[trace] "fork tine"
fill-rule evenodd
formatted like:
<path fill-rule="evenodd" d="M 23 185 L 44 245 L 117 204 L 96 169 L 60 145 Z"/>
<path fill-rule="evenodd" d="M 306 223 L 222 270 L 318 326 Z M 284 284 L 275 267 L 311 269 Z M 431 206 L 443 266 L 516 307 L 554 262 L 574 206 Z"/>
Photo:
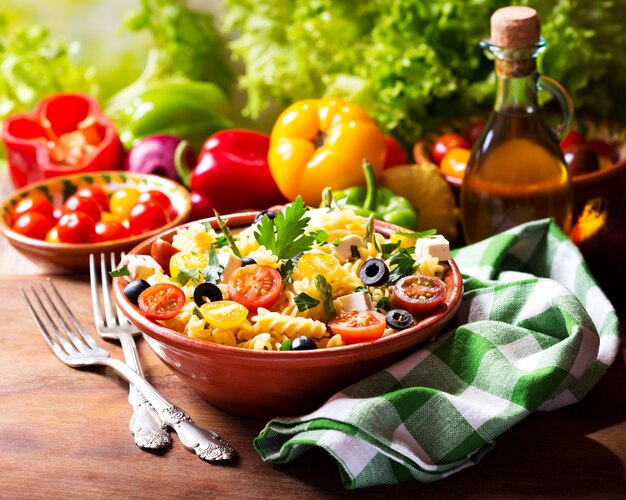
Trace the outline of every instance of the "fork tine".
<path fill-rule="evenodd" d="M 104 326 L 104 320 L 100 303 L 98 289 L 98 281 L 96 271 L 95 255 L 92 252 L 89 257 L 90 269 L 90 280 L 91 296 L 94 314 L 94 320 L 96 327 L 98 331 Z"/>
<path fill-rule="evenodd" d="M 128 327 L 132 325 L 125 315 L 123 313 L 116 302 L 115 307 L 118 325 Z M 116 256 L 115 253 L 111 253 L 110 270 L 115 270 L 118 264 L 116 260 Z M 121 251 L 120 258 L 121 259 L 124 257 L 125 253 Z"/>
<path fill-rule="evenodd" d="M 107 326 L 117 326 L 117 316 L 116 316 L 111 297 L 110 285 L 108 277 L 107 263 L 104 254 L 100 254 L 100 281 Z M 114 261 L 114 254 L 112 253 L 110 257 L 112 264 Z"/>

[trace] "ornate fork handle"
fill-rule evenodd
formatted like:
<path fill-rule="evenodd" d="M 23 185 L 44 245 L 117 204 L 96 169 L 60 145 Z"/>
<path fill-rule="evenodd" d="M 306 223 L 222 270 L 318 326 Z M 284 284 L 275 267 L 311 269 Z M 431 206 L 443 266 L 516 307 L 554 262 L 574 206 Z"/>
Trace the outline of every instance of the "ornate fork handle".
<path fill-rule="evenodd" d="M 135 443 L 141 448 L 156 449 L 167 446 L 171 443 L 171 438 L 158 414 L 141 392 L 131 383 L 130 385 L 128 401 L 133 409 L 133 414 L 130 421 L 129 426 L 134 438 Z M 123 334 L 120 339 L 126 362 L 133 370 L 142 375 L 142 372 L 137 357 L 137 353 L 133 338 Z"/>
<path fill-rule="evenodd" d="M 138 389 L 161 417 L 164 423 L 175 431 L 184 447 L 195 452 L 198 457 L 209 462 L 228 460 L 236 456 L 235 450 L 215 432 L 197 425 L 185 411 L 175 406 L 163 396 L 149 383 L 140 375 L 134 371 L 126 364 L 114 358 L 107 358 L 100 361 L 115 370 Z"/>

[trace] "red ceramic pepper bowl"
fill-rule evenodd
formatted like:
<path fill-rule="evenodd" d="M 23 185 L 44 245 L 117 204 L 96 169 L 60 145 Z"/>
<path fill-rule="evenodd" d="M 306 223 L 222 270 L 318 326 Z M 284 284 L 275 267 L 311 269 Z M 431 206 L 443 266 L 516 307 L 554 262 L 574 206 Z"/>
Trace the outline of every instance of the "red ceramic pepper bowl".
<path fill-rule="evenodd" d="M 463 287 L 461 275 L 455 261 L 451 260 L 443 279 L 447 286 L 444 304 L 432 314 L 411 327 L 374 341 L 340 347 L 305 351 L 260 351 L 221 345 L 188 337 L 147 318 L 124 296 L 123 289 L 127 282 L 122 278 L 114 278 L 114 296 L 121 310 L 142 333 L 148 344 L 165 365 L 209 403 L 228 412 L 258 418 L 268 418 L 304 414 L 317 408 L 338 391 L 361 379 L 382 369 L 399 360 L 436 335 L 453 316 L 460 305 Z M 149 254 L 152 243 L 158 236 L 170 242 L 177 229 L 175 227 L 139 244 L 129 254 Z M 257 212 L 247 212 L 222 217 L 234 229 L 251 224 Z M 377 221 L 375 229 L 385 235 L 398 227 Z M 215 219 L 203 220 L 216 226 Z"/>
<path fill-rule="evenodd" d="M 54 265 L 69 269 L 83 271 L 89 268 L 89 253 L 126 252 L 144 240 L 159 232 L 178 225 L 186 221 L 191 209 L 191 202 L 189 193 L 183 186 L 166 178 L 149 174 L 142 174 L 123 171 L 104 171 L 55 177 L 31 184 L 9 195 L 0 206 L 0 230 L 14 248 L 33 260 Z M 91 186 L 99 187 L 110 195 L 121 188 L 134 188 L 141 192 L 151 190 L 161 191 L 169 198 L 176 213 L 175 217 L 167 223 L 149 232 L 120 239 L 96 243 L 68 243 L 54 242 L 28 237 L 12 229 L 14 207 L 21 199 L 35 192 L 43 193 L 52 203 L 54 208 L 60 208 L 66 199 L 80 189 Z"/>

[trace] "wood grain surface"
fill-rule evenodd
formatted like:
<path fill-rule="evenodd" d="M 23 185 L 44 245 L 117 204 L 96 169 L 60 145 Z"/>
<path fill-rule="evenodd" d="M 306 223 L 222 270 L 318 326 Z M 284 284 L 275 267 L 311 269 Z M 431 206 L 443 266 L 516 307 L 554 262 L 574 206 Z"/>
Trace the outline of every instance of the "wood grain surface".
<path fill-rule="evenodd" d="M 477 465 L 441 481 L 427 484 L 410 481 L 395 486 L 370 488 L 353 492 L 343 489 L 336 463 L 321 450 L 311 451 L 291 463 L 275 466 L 264 463 L 253 449 L 252 442 L 265 423 L 228 414 L 210 406 L 184 385 L 152 353 L 144 341 L 139 341 L 139 354 L 147 378 L 167 397 L 190 413 L 199 424 L 216 430 L 239 451 L 238 461 L 228 465 L 209 465 L 184 449 L 174 435 L 172 448 L 156 453 L 144 452 L 135 446 L 127 426 L 131 411 L 127 401 L 127 385 L 113 373 L 102 368 L 75 370 L 60 363 L 49 350 L 35 326 L 17 289 L 45 280 L 45 270 L 36 275 L 4 275 L 0 283 L 0 498 L 297 498 L 301 499 L 345 497 L 374 498 L 621 498 L 626 498 L 626 372 L 623 354 L 583 402 L 552 413 L 535 413 L 496 440 L 496 447 Z M 57 275 L 54 281 L 86 328 L 94 334 L 87 276 Z M 118 359 L 123 359 L 119 345 L 102 341 Z M 0 253 L 4 266 L 10 253 L 4 249 Z"/>

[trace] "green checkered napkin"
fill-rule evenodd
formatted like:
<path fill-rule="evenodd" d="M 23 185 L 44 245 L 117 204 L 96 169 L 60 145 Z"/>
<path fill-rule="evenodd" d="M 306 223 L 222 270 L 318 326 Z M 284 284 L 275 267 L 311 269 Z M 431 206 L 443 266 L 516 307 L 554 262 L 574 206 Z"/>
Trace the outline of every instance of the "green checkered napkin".
<path fill-rule="evenodd" d="M 600 378 L 614 359 L 619 349 L 618 323 L 615 311 L 590 275 L 577 249 L 551 220 L 543 220 L 523 225 L 479 243 L 457 250 L 454 257 L 464 276 L 465 291 L 461 306 L 447 332 L 401 361 L 349 387 L 329 399 L 321 408 L 304 417 L 272 419 L 253 443 L 263 460 L 274 463 L 289 462 L 315 446 L 322 447 L 338 461 L 343 483 L 348 488 L 397 483 L 410 478 L 422 481 L 435 481 L 474 464 L 493 446 L 493 440 L 535 410 L 550 410 L 581 400 Z"/>

